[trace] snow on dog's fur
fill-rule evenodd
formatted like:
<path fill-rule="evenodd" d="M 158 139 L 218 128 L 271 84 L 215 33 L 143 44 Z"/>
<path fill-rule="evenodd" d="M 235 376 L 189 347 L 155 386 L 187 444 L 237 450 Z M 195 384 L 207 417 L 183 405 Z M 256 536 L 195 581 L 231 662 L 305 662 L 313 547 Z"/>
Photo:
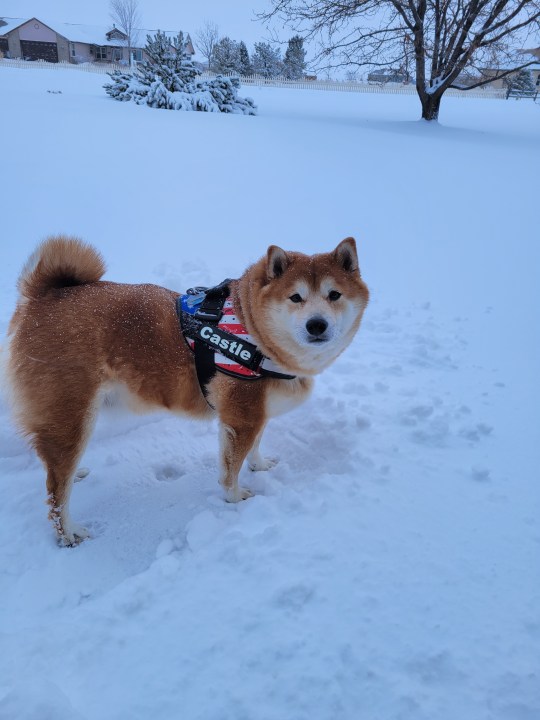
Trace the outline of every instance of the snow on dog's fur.
<path fill-rule="evenodd" d="M 89 535 L 87 530 L 70 521 L 69 500 L 77 465 L 90 435 L 104 391 L 119 384 L 128 393 L 134 408 L 141 411 L 164 408 L 202 418 L 218 415 L 220 422 L 221 481 L 227 501 L 236 502 L 252 495 L 249 490 L 238 486 L 238 473 L 246 457 L 252 470 L 265 470 L 273 465 L 259 453 L 260 438 L 269 418 L 289 410 L 307 398 L 315 376 L 335 360 L 350 343 L 359 326 L 368 298 L 368 290 L 360 276 L 355 241 L 347 237 L 332 252 L 310 256 L 271 246 L 267 254 L 230 285 L 235 312 L 262 352 L 294 379 L 263 378 L 253 382 L 217 373 L 208 384 L 208 403 L 199 387 L 192 353 L 182 339 L 176 309 L 177 293 L 155 285 L 126 285 L 100 280 L 106 269 L 98 251 L 76 239 L 59 236 L 44 241 L 27 261 L 19 280 L 20 299 L 10 325 L 7 366 L 16 419 L 46 467 L 50 515 L 62 544 L 74 545 Z"/>

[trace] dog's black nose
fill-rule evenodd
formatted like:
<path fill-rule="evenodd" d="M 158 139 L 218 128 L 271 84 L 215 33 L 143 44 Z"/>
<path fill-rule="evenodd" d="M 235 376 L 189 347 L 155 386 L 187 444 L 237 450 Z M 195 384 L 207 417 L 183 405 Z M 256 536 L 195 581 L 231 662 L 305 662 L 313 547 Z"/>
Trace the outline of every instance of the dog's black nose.
<path fill-rule="evenodd" d="M 326 330 L 328 326 L 328 322 L 321 317 L 315 317 L 308 320 L 306 324 L 306 328 L 309 334 L 313 336 L 318 337 L 322 335 Z"/>

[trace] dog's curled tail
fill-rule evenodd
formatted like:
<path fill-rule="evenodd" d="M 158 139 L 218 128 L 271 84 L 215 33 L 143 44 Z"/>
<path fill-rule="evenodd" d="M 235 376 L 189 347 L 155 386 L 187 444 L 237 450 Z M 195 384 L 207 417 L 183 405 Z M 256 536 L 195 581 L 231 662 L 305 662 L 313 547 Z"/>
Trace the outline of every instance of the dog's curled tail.
<path fill-rule="evenodd" d="M 18 289 L 22 296 L 28 299 L 36 299 L 44 295 L 50 290 L 96 282 L 102 277 L 106 269 L 103 259 L 97 250 L 77 238 L 61 236 L 53 236 L 42 242 L 26 262 L 18 281 Z"/>

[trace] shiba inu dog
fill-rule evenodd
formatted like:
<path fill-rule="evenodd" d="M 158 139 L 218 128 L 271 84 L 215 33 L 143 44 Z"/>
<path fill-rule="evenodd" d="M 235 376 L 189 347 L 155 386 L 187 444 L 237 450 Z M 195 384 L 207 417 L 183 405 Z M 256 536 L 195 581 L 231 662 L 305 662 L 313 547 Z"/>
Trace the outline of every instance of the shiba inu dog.
<path fill-rule="evenodd" d="M 252 470 L 268 470 L 274 463 L 261 457 L 259 445 L 267 419 L 292 409 L 308 397 L 315 376 L 331 364 L 349 344 L 358 329 L 368 301 L 368 290 L 360 275 L 355 240 L 347 237 L 331 252 L 309 256 L 273 246 L 237 280 L 227 281 L 228 307 L 234 325 L 245 334 L 235 338 L 226 331 L 217 330 L 213 314 L 199 310 L 196 340 L 230 356 L 233 363 L 250 363 L 250 378 L 218 369 L 201 378 L 196 358 L 182 334 L 177 310 L 180 294 L 159 286 L 119 284 L 101 280 L 106 268 L 98 251 L 77 239 L 60 236 L 46 239 L 29 258 L 18 281 L 20 298 L 8 330 L 7 371 L 16 420 L 46 467 L 49 514 L 62 545 L 75 545 L 88 536 L 88 531 L 70 520 L 69 499 L 78 463 L 90 435 L 104 392 L 120 383 L 137 411 L 164 409 L 202 418 L 218 415 L 220 423 L 220 480 L 229 503 L 249 498 L 250 491 L 238 485 L 238 474 L 246 457 Z M 254 355 L 271 363 L 273 370 L 254 372 Z"/>

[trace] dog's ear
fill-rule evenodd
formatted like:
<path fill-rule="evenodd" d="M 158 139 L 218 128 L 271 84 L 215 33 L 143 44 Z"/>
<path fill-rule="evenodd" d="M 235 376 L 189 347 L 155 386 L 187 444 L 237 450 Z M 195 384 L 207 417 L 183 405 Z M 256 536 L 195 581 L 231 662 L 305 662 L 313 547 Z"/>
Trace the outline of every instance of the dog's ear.
<path fill-rule="evenodd" d="M 268 248 L 267 255 L 267 275 L 270 280 L 281 276 L 285 271 L 290 261 L 285 251 L 277 246 L 273 245 Z"/>
<path fill-rule="evenodd" d="M 359 265 L 355 239 L 353 237 L 348 237 L 339 243 L 333 253 L 333 256 L 336 262 L 347 272 L 359 272 Z"/>

